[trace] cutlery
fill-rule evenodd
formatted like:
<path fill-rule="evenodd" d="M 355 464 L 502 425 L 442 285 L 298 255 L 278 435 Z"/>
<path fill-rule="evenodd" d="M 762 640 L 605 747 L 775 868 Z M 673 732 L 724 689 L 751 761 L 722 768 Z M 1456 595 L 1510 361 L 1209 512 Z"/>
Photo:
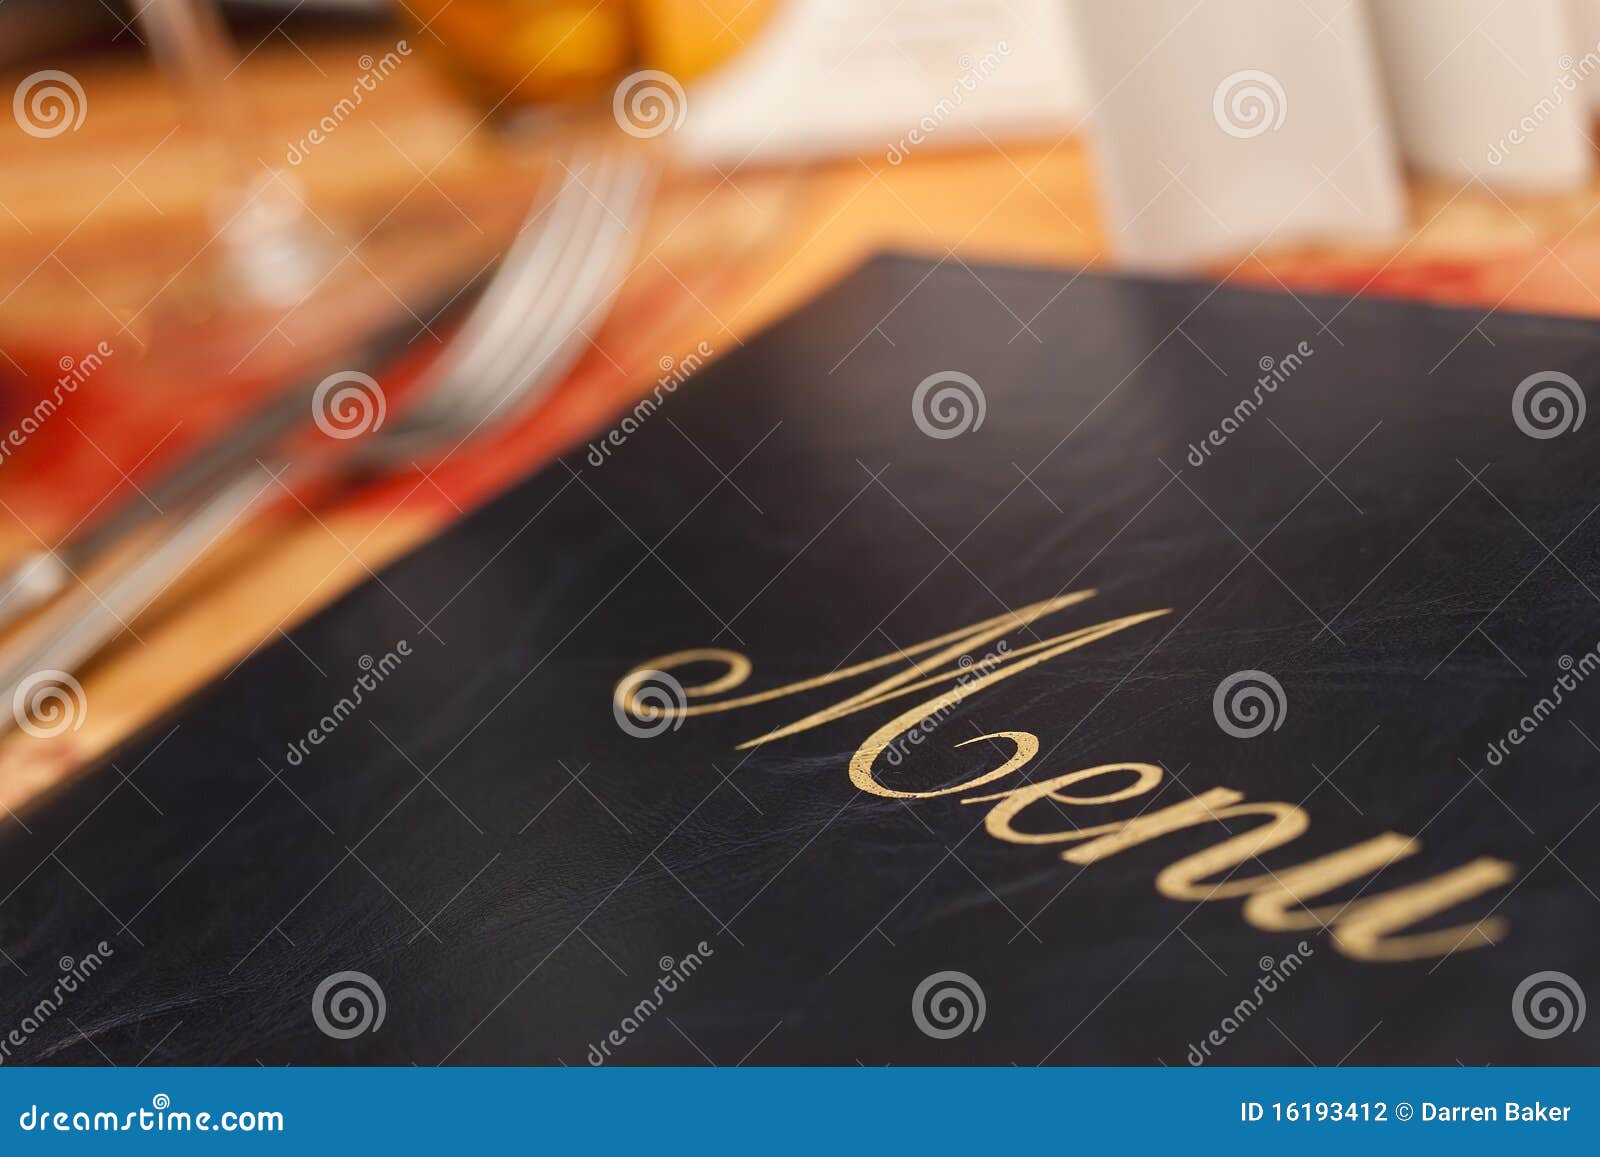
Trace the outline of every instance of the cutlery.
<path fill-rule="evenodd" d="M 653 167 L 641 149 L 582 152 L 558 163 L 563 171 L 556 193 L 526 222 L 448 346 L 414 387 L 418 401 L 392 421 L 354 437 L 309 435 L 273 456 L 224 471 L 168 512 L 157 533 L 108 565 L 109 584 L 99 591 L 84 583 L 64 595 L 0 653 L 0 687 L 13 698 L 13 716 L 19 718 L 29 691 L 70 673 L 88 661 L 215 544 L 284 489 L 292 491 L 313 482 L 361 476 L 411 464 L 421 457 L 446 453 L 544 397 L 576 361 L 620 288 L 636 239 L 634 234 L 652 183 Z"/>
<path fill-rule="evenodd" d="M 0 631 L 5 631 L 65 589 L 100 558 L 164 516 L 167 510 L 184 506 L 241 463 L 251 463 L 274 444 L 305 423 L 316 385 L 351 365 L 379 367 L 398 357 L 424 331 L 447 321 L 474 299 L 491 274 L 485 270 L 436 294 L 420 308 L 380 328 L 354 348 L 342 351 L 336 364 L 330 363 L 253 411 L 227 433 L 166 474 L 145 485 L 110 513 L 52 546 L 29 551 L 0 570 Z"/>

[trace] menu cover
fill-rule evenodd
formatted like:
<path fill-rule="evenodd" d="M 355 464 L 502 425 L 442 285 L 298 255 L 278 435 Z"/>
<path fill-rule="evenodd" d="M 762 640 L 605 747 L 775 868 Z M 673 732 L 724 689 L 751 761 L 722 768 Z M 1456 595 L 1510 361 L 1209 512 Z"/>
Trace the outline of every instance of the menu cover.
<path fill-rule="evenodd" d="M 1600 462 L 1585 401 L 1600 375 L 1600 330 L 1585 322 L 893 256 L 876 259 L 745 346 L 662 352 L 673 368 L 617 423 L 295 630 L 89 773 L 0 827 L 0 1059 L 9 1064 L 1568 1064 L 1600 1060 L 1584 1001 L 1600 980 L 1600 573 Z"/>

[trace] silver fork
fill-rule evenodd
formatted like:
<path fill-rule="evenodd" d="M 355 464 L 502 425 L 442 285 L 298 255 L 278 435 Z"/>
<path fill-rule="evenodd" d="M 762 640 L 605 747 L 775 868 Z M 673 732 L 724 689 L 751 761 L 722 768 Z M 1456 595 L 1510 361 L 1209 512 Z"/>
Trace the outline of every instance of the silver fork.
<path fill-rule="evenodd" d="M 501 417 L 526 409 L 548 393 L 577 359 L 620 288 L 634 245 L 634 227 L 647 201 L 654 170 L 641 150 L 606 150 L 562 163 L 566 172 L 555 195 L 526 222 L 450 344 L 413 388 L 419 400 L 395 420 L 347 441 L 331 436 L 242 466 L 167 515 L 158 534 L 95 577 L 110 584 L 98 591 L 83 583 L 48 608 L 26 631 L 0 651 L 0 683 L 18 721 L 38 688 L 57 682 L 92 658 L 222 537 L 286 488 L 406 465 L 432 452 L 455 448 Z M 0 731 L 10 725 L 0 710 Z"/>
<path fill-rule="evenodd" d="M 384 325 L 341 354 L 337 364 L 327 364 L 241 418 L 231 430 L 188 456 L 181 464 L 140 487 L 137 497 L 126 498 L 107 515 L 96 518 L 54 544 L 25 552 L 0 569 L 0 630 L 8 629 L 75 583 L 78 575 L 161 519 L 168 509 L 182 509 L 241 464 L 251 462 L 303 425 L 317 384 L 350 365 L 376 367 L 390 363 L 411 346 L 420 333 L 475 302 L 491 275 L 486 270 L 464 281 L 446 284 L 418 309 Z M 534 205 L 546 205 L 553 181 L 535 197 Z"/>

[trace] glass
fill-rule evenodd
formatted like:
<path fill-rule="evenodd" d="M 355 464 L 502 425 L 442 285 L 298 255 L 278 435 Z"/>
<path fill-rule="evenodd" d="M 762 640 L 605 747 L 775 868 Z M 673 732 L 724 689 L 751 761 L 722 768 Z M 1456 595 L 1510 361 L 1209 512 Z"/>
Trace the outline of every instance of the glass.
<path fill-rule="evenodd" d="M 301 194 L 292 179 L 281 170 L 263 171 L 248 143 L 250 119 L 228 79 L 239 61 L 213 0 L 148 0 L 134 15 L 157 61 L 181 90 L 185 107 L 200 124 L 223 169 L 222 184 L 208 209 L 219 247 L 223 289 L 242 293 L 251 301 L 270 306 L 288 306 L 302 301 L 328 272 L 333 260 L 323 240 L 310 226 Z"/>
<path fill-rule="evenodd" d="M 640 69 L 660 69 L 683 83 L 694 81 L 730 58 L 765 25 L 778 0 L 602 0 L 598 5 L 591 0 L 406 0 L 400 11 L 419 30 L 418 43 L 459 85 L 483 103 L 499 108 L 593 99 L 606 95 L 619 77 Z"/>

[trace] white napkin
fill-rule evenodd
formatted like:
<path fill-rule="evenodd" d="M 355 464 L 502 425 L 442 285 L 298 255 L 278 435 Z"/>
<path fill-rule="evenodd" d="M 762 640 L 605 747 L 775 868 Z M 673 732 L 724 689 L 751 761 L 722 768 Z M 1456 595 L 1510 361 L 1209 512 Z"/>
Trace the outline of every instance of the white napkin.
<path fill-rule="evenodd" d="M 1384 236 L 1397 230 L 1404 220 L 1403 190 L 1364 8 L 1344 0 L 1143 0 L 1135 5 L 1073 0 L 1070 7 L 1091 103 L 1090 114 L 1105 223 L 1113 251 L 1132 264 L 1165 267 L 1308 236 Z"/>

